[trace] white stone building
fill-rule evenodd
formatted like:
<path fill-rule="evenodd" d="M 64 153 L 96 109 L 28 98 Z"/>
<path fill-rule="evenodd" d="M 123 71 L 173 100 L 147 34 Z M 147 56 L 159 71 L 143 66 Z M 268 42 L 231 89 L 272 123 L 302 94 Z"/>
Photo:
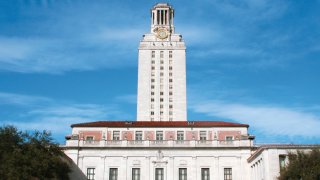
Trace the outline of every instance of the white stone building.
<path fill-rule="evenodd" d="M 249 135 L 248 130 L 249 125 L 236 123 L 213 121 L 187 121 L 186 102 L 186 48 L 181 35 L 175 33 L 173 23 L 174 11 L 172 7 L 165 3 L 159 3 L 151 9 L 151 32 L 144 35 L 139 47 L 138 86 L 137 121 L 132 122 L 120 121 L 109 121 L 91 122 L 72 125 L 72 135 L 67 136 L 66 144 L 63 148 L 66 155 L 70 157 L 90 180 L 218 180 L 274 180 L 279 175 L 280 167 L 286 160 L 286 154 L 291 150 L 312 148 L 312 146 L 274 146 L 270 145 L 258 147 L 253 144 L 254 136 Z"/>

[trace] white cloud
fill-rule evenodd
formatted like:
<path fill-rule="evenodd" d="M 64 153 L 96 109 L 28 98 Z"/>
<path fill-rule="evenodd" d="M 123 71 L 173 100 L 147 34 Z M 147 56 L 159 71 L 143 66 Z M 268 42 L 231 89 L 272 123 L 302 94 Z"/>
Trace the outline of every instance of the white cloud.
<path fill-rule="evenodd" d="M 309 112 L 300 111 L 300 109 L 294 109 L 290 108 L 273 106 L 263 105 L 238 104 L 234 103 L 228 103 L 221 101 L 204 101 L 202 102 L 198 102 L 191 105 L 188 107 L 192 110 L 199 113 L 204 113 L 210 116 L 219 117 L 232 120 L 243 123 L 247 123 L 253 128 L 264 133 L 264 134 L 275 135 L 301 136 L 310 137 L 318 137 L 320 134 L 318 127 L 320 126 L 320 117 L 317 116 Z"/>
<path fill-rule="evenodd" d="M 43 97 L 26 95 L 9 93 L 0 92 L 0 105 L 11 105 L 16 106 L 20 108 L 18 112 L 11 111 L 10 113 L 14 113 L 13 119 L 5 120 L 2 119 L 1 124 L 11 124 L 16 126 L 20 129 L 27 130 L 48 130 L 52 132 L 55 137 L 62 137 L 66 134 L 71 132 L 70 129 L 70 125 L 76 123 L 96 121 L 120 119 L 121 120 L 132 118 L 130 115 L 120 110 L 117 104 L 102 105 L 96 104 L 80 104 L 58 100 L 54 100 L 49 98 Z"/>
<path fill-rule="evenodd" d="M 32 106 L 39 105 L 45 103 L 51 103 L 52 101 L 50 98 L 38 96 L 34 96 L 18 94 L 12 93 L 0 92 L 0 106 L 1 104 L 10 105 L 17 105 L 28 106 Z"/>

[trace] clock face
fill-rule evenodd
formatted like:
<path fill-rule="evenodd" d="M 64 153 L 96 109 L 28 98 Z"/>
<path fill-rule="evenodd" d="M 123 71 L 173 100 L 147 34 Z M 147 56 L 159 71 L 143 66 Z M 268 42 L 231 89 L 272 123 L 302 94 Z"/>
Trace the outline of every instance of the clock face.
<path fill-rule="evenodd" d="M 157 34 L 158 38 L 163 39 L 167 38 L 168 37 L 168 33 L 166 28 L 160 28 L 162 29 L 158 29 Z"/>

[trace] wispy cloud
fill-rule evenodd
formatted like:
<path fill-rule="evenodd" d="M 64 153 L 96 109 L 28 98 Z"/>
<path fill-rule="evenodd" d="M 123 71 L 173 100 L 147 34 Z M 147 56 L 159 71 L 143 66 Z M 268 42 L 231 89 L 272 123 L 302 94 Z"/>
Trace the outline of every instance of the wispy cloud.
<path fill-rule="evenodd" d="M 70 125 L 76 123 L 104 120 L 113 120 L 117 119 L 124 120 L 131 117 L 130 115 L 122 111 L 117 104 L 99 105 L 101 104 L 83 104 L 75 103 L 63 100 L 55 100 L 50 98 L 37 96 L 9 93 L 0 92 L 0 106 L 3 111 L 1 112 L 7 114 L 11 112 L 16 114 L 0 121 L 1 124 L 13 124 L 24 130 L 48 130 L 52 132 L 55 137 L 61 141 L 62 138 L 65 134 L 70 133 Z M 9 106 L 13 106 L 19 108 L 18 113 L 8 109 Z"/>
<path fill-rule="evenodd" d="M 189 106 L 190 110 L 200 113 L 204 113 L 210 116 L 214 117 L 218 117 L 252 125 L 250 126 L 263 134 L 276 135 L 291 136 L 295 136 L 316 137 L 320 135 L 318 128 L 320 125 L 320 117 L 312 113 L 303 111 L 299 108 L 278 107 L 274 105 L 244 104 L 231 103 L 220 101 L 216 101 L 206 101 L 198 102 Z"/>

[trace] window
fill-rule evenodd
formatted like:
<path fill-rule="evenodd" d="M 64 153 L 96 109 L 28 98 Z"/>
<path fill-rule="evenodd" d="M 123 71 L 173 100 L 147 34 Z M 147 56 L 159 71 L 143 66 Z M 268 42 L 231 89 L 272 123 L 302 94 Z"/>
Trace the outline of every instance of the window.
<path fill-rule="evenodd" d="M 151 85 L 151 89 L 154 89 L 156 87 L 153 85 Z"/>
<path fill-rule="evenodd" d="M 172 73 L 170 71 L 169 76 L 172 76 Z"/>
<path fill-rule="evenodd" d="M 282 170 L 285 166 L 285 162 L 286 156 L 284 155 L 279 155 L 279 160 L 280 170 Z"/>
<path fill-rule="evenodd" d="M 151 95 L 154 95 L 154 92 L 151 92 Z"/>
<path fill-rule="evenodd" d="M 152 65 L 151 70 L 155 70 L 155 66 L 153 66 Z"/>
<path fill-rule="evenodd" d="M 172 60 L 169 60 L 169 64 L 171 65 L 172 64 Z"/>
<path fill-rule="evenodd" d="M 173 115 L 173 112 L 171 111 L 169 111 L 169 115 Z"/>
<path fill-rule="evenodd" d="M 164 169 L 162 168 L 156 168 L 155 171 L 155 180 L 164 180 Z"/>
<path fill-rule="evenodd" d="M 163 102 L 163 98 L 160 98 L 160 102 Z"/>
<path fill-rule="evenodd" d="M 163 89 L 163 85 L 160 85 L 160 89 L 162 90 Z"/>
<path fill-rule="evenodd" d="M 151 102 L 154 102 L 154 98 L 151 98 Z"/>
<path fill-rule="evenodd" d="M 161 92 L 160 91 L 160 95 L 163 95 L 165 93 Z"/>
<path fill-rule="evenodd" d="M 163 140 L 163 131 L 156 131 L 156 140 L 161 141 Z"/>
<path fill-rule="evenodd" d="M 161 65 L 160 70 L 164 70 L 164 67 L 162 66 Z"/>
<path fill-rule="evenodd" d="M 151 111 L 151 115 L 154 115 L 154 111 Z"/>
<path fill-rule="evenodd" d="M 174 88 L 173 87 L 170 83 L 169 88 L 170 89 Z"/>
<path fill-rule="evenodd" d="M 164 107 L 163 104 L 160 104 L 160 108 L 162 109 Z"/>
<path fill-rule="evenodd" d="M 233 141 L 233 137 L 231 136 L 226 136 L 226 141 Z"/>
<path fill-rule="evenodd" d="M 163 76 L 164 75 L 162 71 L 160 74 L 160 76 Z"/>
<path fill-rule="evenodd" d="M 151 82 L 155 82 L 155 79 L 151 79 Z"/>
<path fill-rule="evenodd" d="M 140 180 L 140 168 L 132 168 L 132 180 Z"/>
<path fill-rule="evenodd" d="M 155 61 L 153 60 L 150 62 L 153 64 L 155 64 Z"/>
<path fill-rule="evenodd" d="M 173 107 L 173 105 L 169 105 L 169 108 L 172 109 Z"/>
<path fill-rule="evenodd" d="M 210 180 L 210 175 L 209 168 L 201 168 L 201 180 Z"/>
<path fill-rule="evenodd" d="M 224 180 L 232 180 L 232 168 L 224 168 Z"/>
<path fill-rule="evenodd" d="M 109 180 L 117 180 L 118 178 L 118 169 L 116 168 L 110 168 L 109 176 Z"/>
<path fill-rule="evenodd" d="M 169 58 L 172 58 L 172 51 L 169 51 Z"/>
<path fill-rule="evenodd" d="M 92 143 L 94 141 L 94 137 L 92 136 L 86 136 L 86 139 L 87 143 Z"/>
<path fill-rule="evenodd" d="M 120 131 L 113 131 L 113 140 L 120 140 Z"/>
<path fill-rule="evenodd" d="M 169 82 L 173 82 L 173 80 L 171 79 L 169 79 Z"/>
<path fill-rule="evenodd" d="M 187 180 L 187 168 L 179 168 L 179 180 Z"/>
<path fill-rule="evenodd" d="M 160 58 L 163 58 L 163 51 L 160 51 Z"/>
<path fill-rule="evenodd" d="M 206 131 L 200 131 L 200 139 L 201 141 L 205 141 L 206 139 Z"/>
<path fill-rule="evenodd" d="M 160 115 L 163 115 L 163 111 L 160 111 Z"/>
<path fill-rule="evenodd" d="M 142 140 L 142 131 L 136 131 L 135 136 L 135 140 L 140 141 Z"/>
<path fill-rule="evenodd" d="M 151 109 L 154 109 L 154 104 L 151 104 Z"/>
<path fill-rule="evenodd" d="M 169 70 L 172 70 L 172 66 L 169 66 Z"/>
<path fill-rule="evenodd" d="M 163 83 L 163 78 L 160 78 L 160 83 Z"/>
<path fill-rule="evenodd" d="M 155 75 L 155 73 L 153 72 L 151 72 L 151 76 L 154 77 Z"/>
<path fill-rule="evenodd" d="M 164 61 L 162 60 L 161 59 L 160 64 L 164 64 Z"/>
<path fill-rule="evenodd" d="M 169 102 L 173 102 L 173 99 L 171 98 L 169 98 Z"/>
<path fill-rule="evenodd" d="M 173 95 L 173 92 L 171 91 L 170 90 L 169 95 Z"/>
<path fill-rule="evenodd" d="M 173 118 L 171 117 L 169 117 L 169 121 L 173 121 Z"/>
<path fill-rule="evenodd" d="M 155 51 L 152 51 L 152 53 L 151 57 L 154 58 L 155 58 Z"/>
<path fill-rule="evenodd" d="M 87 168 L 87 179 L 90 180 L 94 180 L 95 172 L 95 168 Z"/>
<path fill-rule="evenodd" d="M 179 141 L 183 141 L 184 139 L 184 132 L 182 131 L 177 131 L 177 140 Z"/>

